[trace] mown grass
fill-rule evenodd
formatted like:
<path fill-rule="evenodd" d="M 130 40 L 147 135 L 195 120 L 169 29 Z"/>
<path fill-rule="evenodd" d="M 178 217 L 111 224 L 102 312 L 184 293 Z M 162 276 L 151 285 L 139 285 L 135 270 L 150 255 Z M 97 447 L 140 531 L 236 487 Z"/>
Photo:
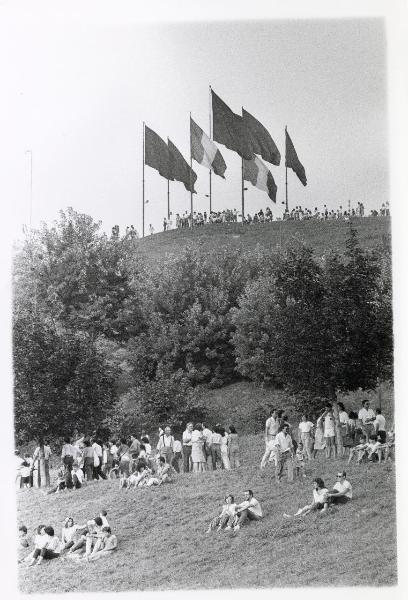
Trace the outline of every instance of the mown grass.
<path fill-rule="evenodd" d="M 150 260 L 155 261 L 162 261 L 166 254 L 176 255 L 188 245 L 195 245 L 205 251 L 212 251 L 216 248 L 228 248 L 233 252 L 239 249 L 249 250 L 259 245 L 272 249 L 285 247 L 295 240 L 299 240 L 314 248 L 315 254 L 319 257 L 333 250 L 343 254 L 346 249 L 345 242 L 348 235 L 350 222 L 356 230 L 362 248 L 372 248 L 382 242 L 384 236 L 390 233 L 390 217 L 367 217 L 365 218 L 354 218 L 348 222 L 341 220 L 315 221 L 285 221 L 245 226 L 239 223 L 233 223 L 215 224 L 191 229 L 182 229 L 159 233 L 139 240 L 137 246 L 140 253 Z"/>
<path fill-rule="evenodd" d="M 18 492 L 18 519 L 31 529 L 41 522 L 54 525 L 58 531 L 66 515 L 73 515 L 78 522 L 96 516 L 102 508 L 108 510 L 108 518 L 119 540 L 119 549 L 111 558 L 94 563 L 83 564 L 67 560 L 50 561 L 39 567 L 20 567 L 20 588 L 22 592 L 70 592 L 290 586 L 375 586 L 396 584 L 396 529 L 394 464 L 351 465 L 347 470 L 354 492 L 354 501 L 325 515 L 312 514 L 301 520 L 284 520 L 283 511 L 292 512 L 310 501 L 313 476 L 321 476 L 331 488 L 337 471 L 345 465 L 344 459 L 326 461 L 322 456 L 308 465 L 305 479 L 277 484 L 272 480 L 272 468 L 263 473 L 257 468 L 263 451 L 262 435 L 248 435 L 241 438 L 241 454 L 244 463 L 238 470 L 210 472 L 198 475 L 180 474 L 176 483 L 153 489 L 125 491 L 119 489 L 117 481 L 90 483 L 81 490 L 48 496 L 35 489 Z M 225 492 L 233 492 L 240 500 L 243 490 L 250 487 L 264 508 L 264 520 L 247 526 L 236 535 L 225 533 L 205 534 L 209 520 L 218 513 Z"/>

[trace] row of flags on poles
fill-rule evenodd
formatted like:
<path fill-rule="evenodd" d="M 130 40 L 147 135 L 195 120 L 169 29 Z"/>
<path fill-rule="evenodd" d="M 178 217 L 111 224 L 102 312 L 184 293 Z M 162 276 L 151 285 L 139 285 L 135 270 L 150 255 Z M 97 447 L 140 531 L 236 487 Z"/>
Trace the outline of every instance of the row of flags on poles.
<path fill-rule="evenodd" d="M 277 189 L 272 173 L 263 160 L 275 166 L 280 166 L 281 155 L 267 128 L 242 107 L 242 115 L 235 114 L 224 101 L 211 89 L 212 115 L 212 140 L 190 116 L 190 165 L 170 139 L 166 142 L 149 127 L 144 126 L 144 164 L 156 169 L 160 175 L 170 181 L 181 181 L 189 192 L 195 193 L 194 186 L 198 176 L 192 168 L 192 160 L 212 171 L 224 179 L 227 166 L 223 157 L 215 142 L 216 142 L 237 153 L 242 159 L 242 178 L 266 193 L 275 204 Z M 285 166 L 293 170 L 303 185 L 306 186 L 307 180 L 305 170 L 297 155 L 295 148 L 286 128 L 285 130 Z"/>

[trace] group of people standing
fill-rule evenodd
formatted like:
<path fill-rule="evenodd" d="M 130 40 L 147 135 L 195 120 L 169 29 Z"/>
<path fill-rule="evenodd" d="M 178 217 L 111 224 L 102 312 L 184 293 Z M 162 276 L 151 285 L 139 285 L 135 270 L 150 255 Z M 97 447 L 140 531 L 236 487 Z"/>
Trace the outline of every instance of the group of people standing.
<path fill-rule="evenodd" d="M 394 442 L 394 436 L 393 431 L 387 432 L 385 419 L 380 408 L 374 412 L 370 407 L 369 400 L 364 400 L 358 414 L 352 410 L 347 414 L 343 402 L 338 402 L 339 420 L 339 426 L 337 432 L 332 405 L 328 402 L 315 422 L 309 419 L 308 415 L 303 414 L 297 428 L 296 436 L 283 410 L 271 409 L 271 414 L 265 425 L 265 451 L 261 461 L 261 469 L 264 469 L 268 462 L 275 462 L 275 478 L 279 482 L 286 466 L 288 474 L 288 479 L 293 481 L 294 471 L 300 476 L 304 476 L 304 467 L 305 461 L 314 459 L 320 452 L 324 452 L 326 458 L 337 457 L 338 436 L 341 436 L 342 457 L 349 451 L 349 462 L 355 454 L 356 446 L 361 451 L 358 453 L 359 463 L 365 455 L 374 460 L 376 455 L 381 463 L 380 451 L 384 449 L 384 457 L 389 458 Z M 367 446 L 371 443 L 375 444 L 375 452 L 367 452 Z"/>

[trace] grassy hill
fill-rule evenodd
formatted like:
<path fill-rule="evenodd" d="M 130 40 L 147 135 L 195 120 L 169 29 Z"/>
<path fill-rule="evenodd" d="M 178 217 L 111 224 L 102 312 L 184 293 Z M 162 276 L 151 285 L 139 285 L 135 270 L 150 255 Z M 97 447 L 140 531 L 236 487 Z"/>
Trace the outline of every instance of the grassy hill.
<path fill-rule="evenodd" d="M 314 221 L 283 221 L 245 226 L 239 223 L 214 224 L 191 229 L 182 229 L 159 233 L 152 236 L 148 236 L 138 241 L 138 249 L 144 255 L 153 260 L 160 260 L 165 254 L 176 254 L 183 248 L 192 243 L 210 251 L 215 247 L 228 247 L 233 251 L 239 248 L 252 249 L 258 244 L 268 248 L 275 248 L 284 247 L 295 239 L 303 241 L 314 248 L 317 256 L 325 254 L 332 250 L 336 250 L 343 254 L 345 247 L 344 243 L 348 233 L 350 221 L 357 231 L 359 240 L 362 247 L 371 248 L 382 241 L 383 236 L 390 233 L 390 217 L 367 217 L 365 218 L 355 218 L 348 222 L 342 220 Z"/>
<path fill-rule="evenodd" d="M 290 586 L 371 586 L 396 584 L 396 533 L 394 464 L 350 465 L 346 472 L 353 486 L 354 497 L 351 503 L 331 510 L 327 515 L 312 514 L 300 520 L 285 520 L 282 512 L 293 512 L 310 501 L 313 476 L 320 476 L 331 488 L 337 471 L 345 466 L 345 459 L 326 461 L 321 457 L 307 466 L 306 478 L 289 483 L 284 479 L 278 486 L 272 478 L 272 468 L 263 473 L 257 468 L 264 448 L 262 435 L 241 437 L 242 466 L 235 470 L 180 475 L 175 483 L 152 489 L 120 490 L 117 481 L 90 482 L 81 490 L 48 496 L 35 489 L 18 491 L 19 521 L 32 529 L 41 522 L 52 524 L 59 531 L 65 517 L 72 514 L 78 523 L 95 516 L 103 509 L 107 510 L 110 523 L 118 537 L 120 547 L 112 557 L 91 564 L 67 560 L 48 561 L 39 567 L 20 566 L 20 588 L 22 592 L 47 592 L 112 591 Z M 205 534 L 208 523 L 218 512 L 225 493 L 232 492 L 240 502 L 243 490 L 252 488 L 255 496 L 262 504 L 265 516 L 263 520 L 246 526 L 236 535 L 225 532 Z"/>

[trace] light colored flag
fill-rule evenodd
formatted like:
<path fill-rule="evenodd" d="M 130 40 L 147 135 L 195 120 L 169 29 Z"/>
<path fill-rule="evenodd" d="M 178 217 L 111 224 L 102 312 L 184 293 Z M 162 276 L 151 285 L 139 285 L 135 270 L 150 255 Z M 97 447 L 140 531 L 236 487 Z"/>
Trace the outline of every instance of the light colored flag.
<path fill-rule="evenodd" d="M 262 160 L 256 156 L 251 160 L 244 160 L 243 163 L 244 166 L 243 173 L 244 180 L 248 181 L 257 188 L 266 192 L 271 200 L 276 204 L 276 199 L 277 187 L 271 173 Z"/>
<path fill-rule="evenodd" d="M 214 143 L 195 122 L 190 116 L 190 130 L 191 156 L 195 161 L 211 170 L 216 174 L 223 178 L 225 178 L 224 174 L 226 169 L 226 164 L 218 148 Z"/>

